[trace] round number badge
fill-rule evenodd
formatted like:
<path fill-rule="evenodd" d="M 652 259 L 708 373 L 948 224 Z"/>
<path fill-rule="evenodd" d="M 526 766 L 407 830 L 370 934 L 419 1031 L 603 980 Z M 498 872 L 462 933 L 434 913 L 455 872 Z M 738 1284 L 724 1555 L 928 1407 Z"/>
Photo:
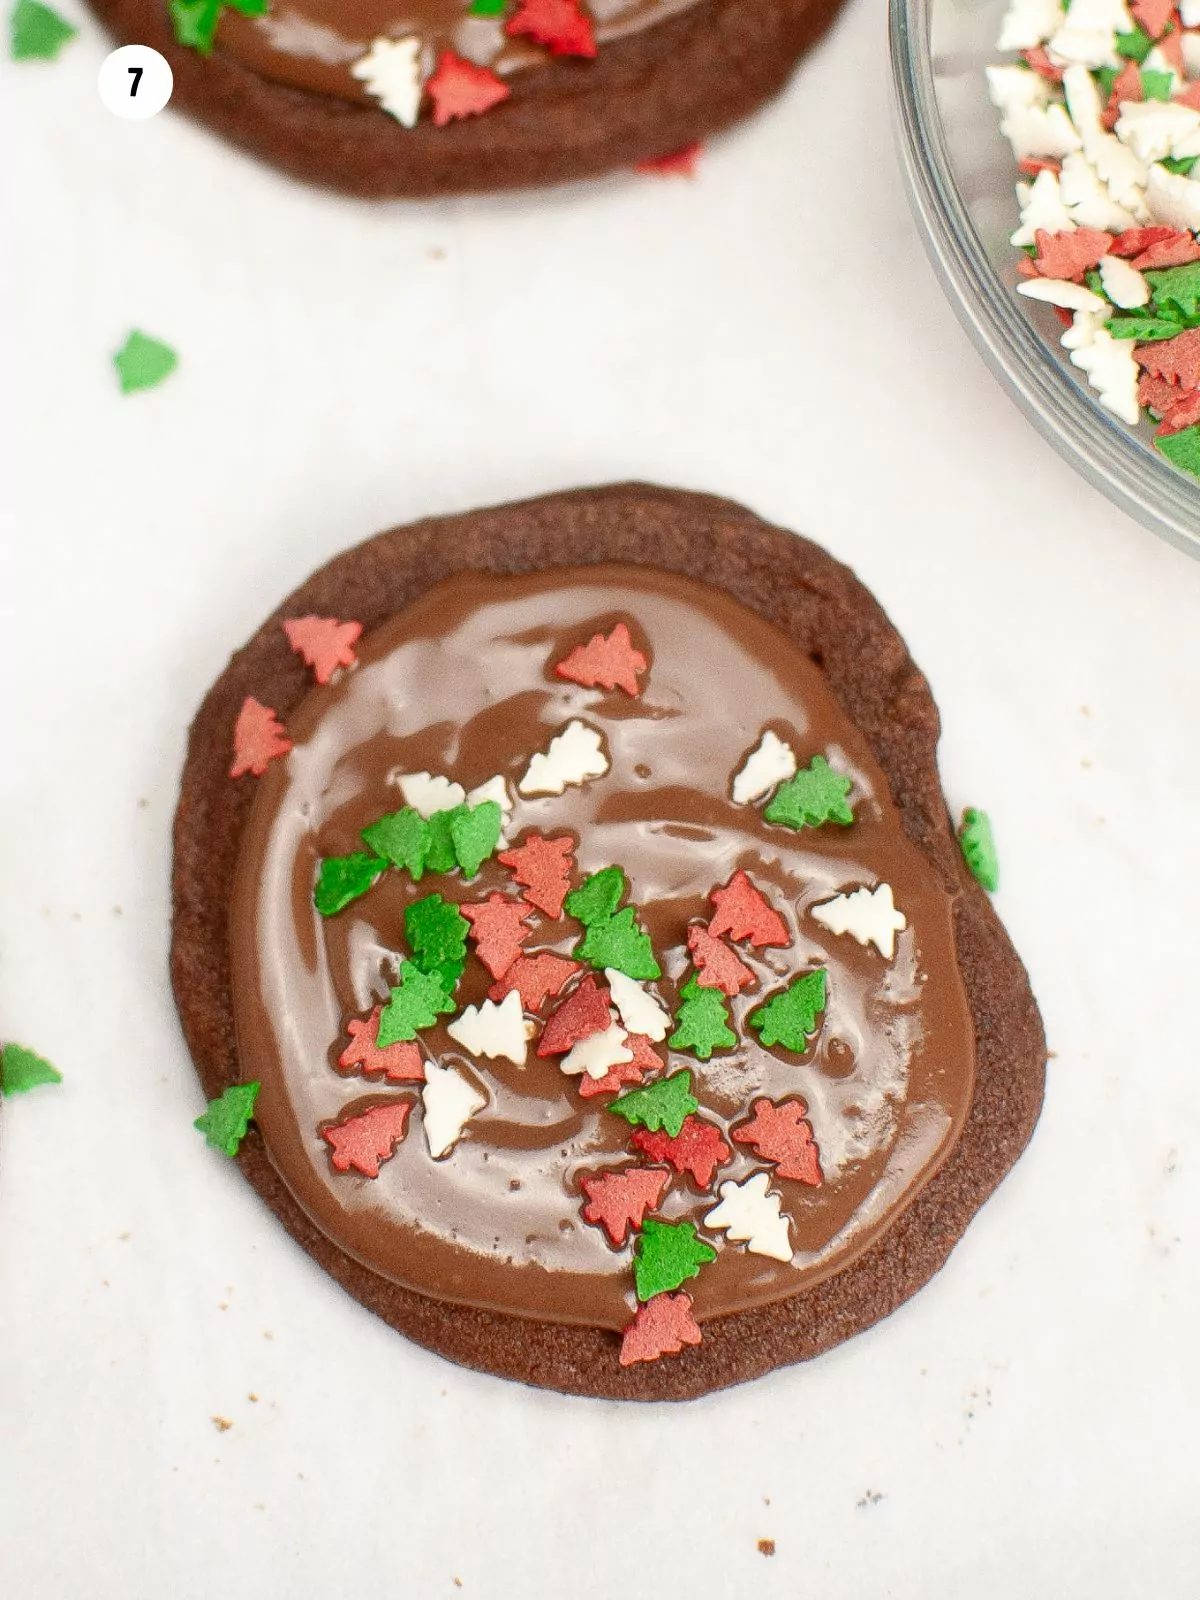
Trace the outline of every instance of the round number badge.
<path fill-rule="evenodd" d="M 173 73 L 163 54 L 148 46 L 132 44 L 120 47 L 107 56 L 98 73 L 98 91 L 105 108 L 122 119 L 141 120 L 154 116 L 169 103 L 173 88 Z"/>

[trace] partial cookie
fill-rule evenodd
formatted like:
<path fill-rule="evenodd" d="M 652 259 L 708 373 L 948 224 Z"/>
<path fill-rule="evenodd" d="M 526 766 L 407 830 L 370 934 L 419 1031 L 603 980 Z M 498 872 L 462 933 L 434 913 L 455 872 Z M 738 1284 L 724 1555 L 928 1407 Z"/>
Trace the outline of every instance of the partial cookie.
<path fill-rule="evenodd" d="M 711 497 L 623 485 L 395 529 L 338 558 L 299 589 L 230 663 L 194 722 L 176 827 L 173 984 L 206 1094 L 261 1083 L 239 1164 L 293 1234 L 350 1292 L 407 1335 L 467 1365 L 570 1392 L 628 1398 L 686 1398 L 815 1354 L 884 1316 L 930 1277 L 1028 1139 L 1040 1108 L 1045 1054 L 1040 1020 L 1021 964 L 955 845 L 936 773 L 937 709 L 897 635 L 861 584 L 818 548 Z"/>
<path fill-rule="evenodd" d="M 300 0 L 288 9 L 260 10 L 260 0 L 91 0 L 118 39 L 152 45 L 169 59 L 174 75 L 173 102 L 238 145 L 301 179 L 367 197 L 416 197 L 517 188 L 582 179 L 668 155 L 733 124 L 781 89 L 801 54 L 825 32 L 842 0 L 637 0 L 621 5 L 552 0 L 426 0 L 407 8 L 398 38 L 394 12 L 379 0 L 348 14 L 338 0 Z"/>

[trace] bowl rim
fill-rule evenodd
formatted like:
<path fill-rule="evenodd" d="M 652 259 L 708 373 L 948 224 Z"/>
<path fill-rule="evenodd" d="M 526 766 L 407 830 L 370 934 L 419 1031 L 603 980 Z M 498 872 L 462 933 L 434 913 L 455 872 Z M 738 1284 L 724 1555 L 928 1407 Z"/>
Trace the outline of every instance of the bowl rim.
<path fill-rule="evenodd" d="M 1060 369 L 1018 299 L 1000 277 L 973 222 L 955 178 L 937 94 L 932 51 L 933 0 L 890 0 L 889 37 L 897 144 L 911 206 L 927 252 L 963 328 L 1009 394 L 1043 436 L 1087 480 L 1129 514 L 1189 554 L 1200 557 L 1200 487 L 1151 450 Z"/>

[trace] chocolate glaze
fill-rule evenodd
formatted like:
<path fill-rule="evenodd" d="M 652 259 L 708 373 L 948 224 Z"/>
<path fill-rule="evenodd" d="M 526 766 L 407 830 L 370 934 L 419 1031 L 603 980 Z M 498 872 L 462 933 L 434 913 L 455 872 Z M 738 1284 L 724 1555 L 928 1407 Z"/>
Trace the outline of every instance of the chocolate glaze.
<path fill-rule="evenodd" d="M 231 8 L 223 12 L 217 37 L 219 50 L 268 79 L 362 103 L 378 104 L 348 68 L 367 53 L 374 38 L 420 37 L 423 42 L 423 70 L 430 74 L 444 48 L 503 75 L 552 60 L 549 52 L 526 39 L 508 37 L 504 30 L 505 17 L 470 16 L 470 0 L 274 0 L 268 15 L 247 18 Z M 591 0 L 589 6 L 598 45 L 655 25 L 695 4 L 697 0 Z"/>
<path fill-rule="evenodd" d="M 465 575 L 443 584 L 362 641 L 358 666 L 329 687 L 314 689 L 288 720 L 295 748 L 260 780 L 235 873 L 230 922 L 234 1006 L 243 1078 L 262 1081 L 256 1116 L 275 1167 L 302 1208 L 332 1241 L 384 1277 L 439 1298 L 550 1321 L 621 1328 L 633 1308 L 630 1255 L 580 1219 L 579 1176 L 629 1161 L 629 1127 L 600 1098 L 585 1100 L 552 1060 L 470 1062 L 440 1027 L 422 1035 L 428 1053 L 461 1067 L 490 1098 L 446 1159 L 430 1160 L 416 1104 L 405 1140 L 375 1181 L 333 1172 L 319 1124 L 405 1090 L 382 1090 L 332 1070 L 348 1021 L 388 994 L 407 901 L 438 889 L 452 899 L 477 900 L 510 882 L 494 861 L 473 882 L 428 877 L 417 887 L 394 871 L 338 917 L 322 920 L 311 904 L 319 858 L 360 848 L 359 830 L 401 803 L 394 776 L 419 769 L 445 773 L 470 788 L 501 771 L 514 791 L 528 760 L 573 715 L 601 729 L 613 765 L 608 775 L 559 796 L 517 802 L 508 836 L 529 827 L 577 835 L 580 873 L 619 862 L 665 973 L 657 991 L 672 1009 L 687 972 L 687 923 L 708 914 L 707 893 L 743 866 L 766 891 L 796 934 L 791 949 L 747 955 L 760 983 L 731 1003 L 740 1045 L 705 1064 L 671 1052 L 669 1068 L 690 1067 L 702 1112 L 727 1129 L 745 1119 L 756 1094 L 806 1098 L 827 1181 L 817 1190 L 775 1178 L 792 1225 L 793 1261 L 783 1264 L 721 1241 L 717 1259 L 687 1286 L 700 1319 L 793 1295 L 850 1263 L 912 1201 L 950 1153 L 969 1107 L 974 1079 L 973 1028 L 955 958 L 951 898 L 905 833 L 867 742 L 842 713 L 819 670 L 780 633 L 732 600 L 690 580 L 641 568 L 606 566 L 504 578 Z M 855 824 L 792 832 L 729 800 L 730 778 L 767 725 L 791 742 L 803 760 L 821 750 L 854 779 Z M 829 1003 L 816 1044 L 802 1057 L 762 1049 L 743 1021 L 766 994 L 817 963 L 829 970 Z M 553 665 L 575 644 L 624 617 L 651 664 L 642 697 L 586 690 L 553 677 Z M 887 880 L 908 920 L 893 962 L 823 929 L 805 912 L 832 893 Z M 674 1176 L 660 1214 L 701 1222 L 715 1198 Z M 525 949 L 569 952 L 581 929 L 541 920 Z M 472 958 L 458 995 L 463 1004 L 480 1000 L 491 979 Z M 746 1177 L 763 1164 L 738 1144 L 717 1180 Z"/>

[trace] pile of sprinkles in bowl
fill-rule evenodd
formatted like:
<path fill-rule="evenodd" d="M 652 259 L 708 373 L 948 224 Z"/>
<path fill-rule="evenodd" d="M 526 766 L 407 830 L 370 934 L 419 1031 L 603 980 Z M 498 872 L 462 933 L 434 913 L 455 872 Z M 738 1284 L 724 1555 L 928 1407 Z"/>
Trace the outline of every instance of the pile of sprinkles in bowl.
<path fill-rule="evenodd" d="M 1055 307 L 1066 329 L 1060 341 L 1107 409 L 1132 426 L 1146 413 L 1156 422 L 1155 447 L 1177 466 L 1200 478 L 1200 98 L 1200 0 L 1010 0 L 997 46 L 1019 58 L 987 69 L 990 93 L 1019 166 L 1020 225 L 1011 242 L 1025 252 L 1018 293 Z"/>

